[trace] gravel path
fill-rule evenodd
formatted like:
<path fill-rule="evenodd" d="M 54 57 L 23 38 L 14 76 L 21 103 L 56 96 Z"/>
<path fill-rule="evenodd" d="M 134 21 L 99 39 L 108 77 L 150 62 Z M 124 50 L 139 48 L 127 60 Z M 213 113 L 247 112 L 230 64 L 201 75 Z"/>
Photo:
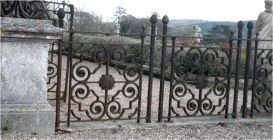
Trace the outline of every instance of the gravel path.
<path fill-rule="evenodd" d="M 97 130 L 97 129 L 77 131 L 75 132 L 63 134 L 59 134 L 51 136 L 43 136 L 31 134 L 23 134 L 19 133 L 15 134 L 3 134 L 2 137 L 3 140 L 18 139 L 22 140 L 51 139 L 63 139 L 67 140 L 72 139 L 70 140 L 89 139 L 272 139 L 272 127 L 267 124 L 256 125 L 258 124 L 228 124 L 228 125 L 220 123 L 216 125 L 188 125 L 177 127 L 162 127 L 142 129 L 127 129 L 123 128 L 107 129 L 101 129 Z"/>

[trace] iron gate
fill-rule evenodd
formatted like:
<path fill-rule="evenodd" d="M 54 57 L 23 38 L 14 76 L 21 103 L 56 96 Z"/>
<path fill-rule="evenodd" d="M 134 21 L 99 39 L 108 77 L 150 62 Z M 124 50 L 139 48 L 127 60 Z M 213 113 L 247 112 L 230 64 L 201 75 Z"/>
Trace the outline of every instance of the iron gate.
<path fill-rule="evenodd" d="M 236 38 L 232 32 L 229 38 L 202 38 L 201 44 L 187 44 L 183 43 L 196 38 L 191 37 L 175 36 L 168 35 L 168 17 L 164 16 L 162 20 L 163 27 L 163 31 L 162 35 L 156 34 L 157 17 L 154 15 L 150 18 L 151 24 L 151 30 L 149 34 L 143 26 L 141 34 L 91 33 L 103 35 L 107 38 L 109 36 L 133 36 L 141 39 L 134 43 L 104 43 L 108 41 L 97 42 L 84 40 L 84 32 L 76 32 L 72 30 L 73 22 L 70 25 L 68 41 L 60 40 L 58 43 L 59 50 L 54 51 L 58 53 L 58 64 L 54 65 L 57 69 L 56 112 L 56 128 L 61 123 L 65 123 L 69 126 L 70 122 L 89 121 L 120 120 L 135 120 L 139 123 L 143 118 L 147 122 L 154 120 L 160 122 L 164 119 L 171 122 L 173 118 L 184 117 L 220 115 L 226 118 L 231 117 L 236 118 L 239 113 L 244 117 L 265 112 L 272 112 L 272 79 L 272 48 L 260 48 L 260 43 L 273 41 L 269 40 L 259 40 L 257 34 L 255 38 L 252 37 L 252 31 L 253 25 L 251 21 L 247 25 L 248 33 L 247 38 L 243 38 L 243 32 L 244 26 L 243 22 L 238 22 L 238 29 Z M 83 40 L 74 41 L 75 36 Z M 70 6 L 70 12 L 73 13 L 73 7 L 74 6 Z M 62 64 L 66 65 L 62 69 Z"/>

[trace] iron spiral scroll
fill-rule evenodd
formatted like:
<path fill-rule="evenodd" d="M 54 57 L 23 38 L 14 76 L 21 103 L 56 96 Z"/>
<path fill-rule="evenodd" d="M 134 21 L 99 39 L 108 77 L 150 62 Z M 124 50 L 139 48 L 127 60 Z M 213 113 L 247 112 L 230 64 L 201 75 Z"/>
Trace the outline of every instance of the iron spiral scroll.
<path fill-rule="evenodd" d="M 174 116 L 194 116 L 213 115 L 217 115 L 224 114 L 224 111 L 227 109 L 225 105 L 226 100 L 228 93 L 229 88 L 227 84 L 228 78 L 228 59 L 230 55 L 227 50 L 216 48 L 202 48 L 186 47 L 182 47 L 174 54 L 175 63 L 174 67 L 173 80 L 171 87 L 171 91 L 170 96 L 172 104 L 169 108 Z"/>
<path fill-rule="evenodd" d="M 254 77 L 255 81 L 255 85 L 254 85 L 253 90 L 254 100 L 253 98 L 254 103 L 252 104 L 254 109 L 254 113 L 257 112 L 272 112 L 272 49 L 268 50 L 269 49 L 258 49 L 257 58 L 257 63 L 255 69 Z"/>
<path fill-rule="evenodd" d="M 86 54 L 79 52 L 81 59 L 77 60 L 73 64 L 71 68 L 72 78 L 72 82 L 70 94 L 71 110 L 68 111 L 71 113 L 71 120 L 83 121 L 106 120 L 126 119 L 137 118 L 136 116 L 139 110 L 138 105 L 139 98 L 140 94 L 140 89 L 139 80 L 140 76 L 139 72 L 140 68 L 140 65 L 134 61 L 129 63 L 125 61 L 129 55 L 122 45 L 111 45 L 85 44 L 80 47 L 84 47 L 87 45 L 91 45 L 92 50 L 91 50 Z M 89 66 L 84 58 L 90 58 L 93 64 Z"/>
<path fill-rule="evenodd" d="M 45 19 L 46 17 L 46 9 L 42 1 L 37 1 L 39 0 L 33 1 L 35 0 L 27 1 L 18 1 L 20 0 L 15 1 L 5 0 L 1 0 L 1 17 L 11 17 L 20 18 L 39 19 Z"/>

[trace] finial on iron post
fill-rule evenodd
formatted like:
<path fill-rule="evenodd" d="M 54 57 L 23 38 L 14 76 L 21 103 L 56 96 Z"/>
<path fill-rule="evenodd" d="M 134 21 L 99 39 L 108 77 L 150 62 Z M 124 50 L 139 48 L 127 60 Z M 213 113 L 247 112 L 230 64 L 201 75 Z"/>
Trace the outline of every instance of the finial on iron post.
<path fill-rule="evenodd" d="M 247 28 L 249 29 L 253 29 L 253 22 L 251 21 L 250 20 L 247 24 Z"/>
<path fill-rule="evenodd" d="M 167 25 L 169 23 L 169 19 L 167 15 L 165 15 L 164 17 L 163 15 L 162 21 L 163 25 Z"/>
<path fill-rule="evenodd" d="M 167 15 L 164 15 L 162 19 L 163 27 L 163 35 L 166 36 L 167 34 L 167 28 L 168 28 L 167 24 L 169 23 L 169 19 Z M 165 38 L 164 37 L 164 39 L 165 39 Z"/>
<path fill-rule="evenodd" d="M 150 21 L 152 24 L 156 24 L 157 22 L 157 15 L 155 14 L 153 14 L 150 19 Z"/>
<path fill-rule="evenodd" d="M 243 21 L 239 21 L 237 25 L 237 26 L 239 29 L 243 29 L 244 25 Z"/>
<path fill-rule="evenodd" d="M 248 34 L 247 33 L 247 38 L 250 39 L 252 38 L 252 34 L 253 24 L 250 20 L 247 24 Z"/>
<path fill-rule="evenodd" d="M 57 15 L 59 19 L 59 27 L 62 28 L 64 27 L 64 20 L 63 20 L 65 16 L 65 12 L 63 8 L 59 8 L 58 12 L 57 10 Z"/>
<path fill-rule="evenodd" d="M 238 39 L 242 39 L 242 37 L 244 25 L 243 21 L 239 21 L 237 25 L 238 29 Z M 237 43 L 239 43 L 238 46 L 242 45 L 241 44 L 241 40 Z"/>

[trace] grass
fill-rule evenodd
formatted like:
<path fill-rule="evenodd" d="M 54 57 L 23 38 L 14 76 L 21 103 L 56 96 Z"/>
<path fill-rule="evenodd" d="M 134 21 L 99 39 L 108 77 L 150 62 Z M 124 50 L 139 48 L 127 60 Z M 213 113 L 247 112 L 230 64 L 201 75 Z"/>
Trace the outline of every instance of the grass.
<path fill-rule="evenodd" d="M 8 133 L 12 131 L 13 127 L 11 124 L 6 123 L 5 125 L 1 127 L 1 129 L 3 132 L 7 132 Z"/>

